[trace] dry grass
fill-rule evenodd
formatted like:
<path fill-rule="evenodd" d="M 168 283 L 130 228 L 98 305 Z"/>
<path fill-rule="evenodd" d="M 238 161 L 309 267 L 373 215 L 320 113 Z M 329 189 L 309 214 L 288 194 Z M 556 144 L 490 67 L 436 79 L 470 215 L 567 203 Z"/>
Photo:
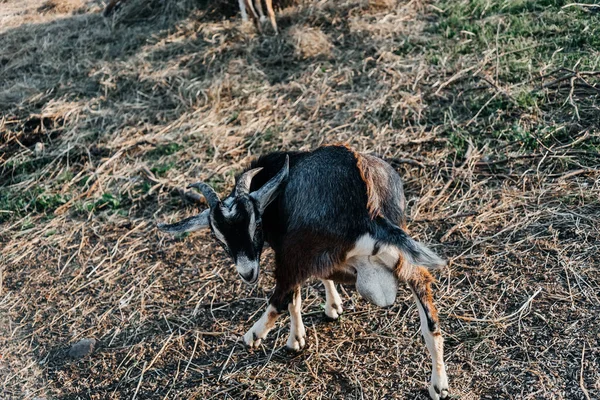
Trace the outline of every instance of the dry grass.
<path fill-rule="evenodd" d="M 331 56 L 332 45 L 327 35 L 317 28 L 296 25 L 289 28 L 287 32 L 295 48 L 295 52 L 298 57 L 305 58 L 311 58 L 321 56 L 327 57 Z"/>
<path fill-rule="evenodd" d="M 82 10 L 39 14 L 40 2 L 8 0 L 0 8 L 0 262 L 0 386 L 6 399 L 61 398 L 357 398 L 425 399 L 430 362 L 418 330 L 418 315 L 408 292 L 401 287 L 397 304 L 387 310 L 369 306 L 350 286 L 343 289 L 346 314 L 336 323 L 324 321 L 323 288 L 313 281 L 302 289 L 309 347 L 299 354 L 286 354 L 287 318 L 280 323 L 259 351 L 247 352 L 239 338 L 262 311 L 273 284 L 270 251 L 263 260 L 264 272 L 258 287 L 242 285 L 227 257 L 205 232 L 175 239 L 158 233 L 154 225 L 192 214 L 205 205 L 181 189 L 191 182 L 205 179 L 223 194 L 252 156 L 277 149 L 310 149 L 325 143 L 344 142 L 361 151 L 377 153 L 392 163 L 405 179 L 411 232 L 452 261 L 438 277 L 435 294 L 445 335 L 451 391 L 460 399 L 591 399 L 600 397 L 600 274 L 600 194 L 599 71 L 598 14 L 551 0 L 542 2 L 509 0 L 500 7 L 485 1 L 400 2 L 347 0 L 300 3 L 279 12 L 280 37 L 260 36 L 235 18 L 236 2 L 130 1 L 109 21 L 100 17 L 102 2 L 84 2 Z M 69 356 L 70 346 L 85 338 L 96 339 L 92 354 L 79 360 Z M 302 32 L 318 38 L 318 43 L 303 42 Z"/>
<path fill-rule="evenodd" d="M 84 4 L 84 0 L 47 0 L 39 7 L 37 11 L 41 13 L 69 13 L 77 11 L 82 8 Z"/>

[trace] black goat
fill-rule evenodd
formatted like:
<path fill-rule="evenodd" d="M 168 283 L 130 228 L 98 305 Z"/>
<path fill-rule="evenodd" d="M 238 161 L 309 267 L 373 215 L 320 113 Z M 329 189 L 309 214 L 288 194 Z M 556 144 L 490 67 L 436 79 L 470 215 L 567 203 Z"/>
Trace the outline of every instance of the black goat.
<path fill-rule="evenodd" d="M 273 327 L 278 316 L 288 308 L 291 318 L 291 327 L 287 346 L 297 351 L 304 346 L 306 333 L 301 316 L 300 286 L 311 277 L 321 278 L 326 290 L 326 316 L 336 319 L 342 311 L 341 300 L 333 282 L 355 283 L 360 294 L 376 305 L 387 306 L 395 301 L 398 280 L 408 283 L 416 302 L 421 321 L 421 330 L 434 364 L 429 392 L 434 400 L 448 397 L 448 384 L 443 358 L 443 344 L 430 286 L 433 279 L 428 270 L 443 267 L 446 263 L 430 250 L 407 235 L 404 211 L 405 201 L 401 179 L 390 165 L 376 157 L 357 153 L 344 146 L 325 146 L 310 152 L 279 152 L 266 155 L 253 162 L 249 170 L 239 176 L 234 190 L 222 202 L 212 188 L 204 183 L 193 184 L 204 194 L 210 208 L 200 214 L 171 225 L 158 225 L 161 230 L 172 233 L 188 232 L 209 227 L 223 247 L 232 257 L 241 278 L 252 285 L 258 280 L 260 257 L 265 239 L 275 252 L 275 272 L 276 286 L 265 313 L 244 336 L 246 344 L 256 348 Z"/>

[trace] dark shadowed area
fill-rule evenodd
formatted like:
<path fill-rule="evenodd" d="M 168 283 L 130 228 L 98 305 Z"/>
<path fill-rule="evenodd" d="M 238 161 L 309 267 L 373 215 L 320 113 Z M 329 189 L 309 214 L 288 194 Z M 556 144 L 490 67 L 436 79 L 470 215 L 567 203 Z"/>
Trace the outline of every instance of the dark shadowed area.
<path fill-rule="evenodd" d="M 205 180 L 222 196 L 233 187 L 234 177 L 258 155 L 275 150 L 305 150 L 337 142 L 386 159 L 404 178 L 410 234 L 449 260 L 449 267 L 436 273 L 435 296 L 444 333 L 451 394 L 458 399 L 600 399 L 600 73 L 600 7 L 559 0 L 333 0 L 288 2 L 277 10 L 280 35 L 258 35 L 251 23 L 241 23 L 236 0 L 129 0 L 110 18 L 102 18 L 102 0 L 0 0 L 0 396 L 4 399 L 281 399 L 425 399 L 431 364 L 419 330 L 418 314 L 409 291 L 401 286 L 395 305 L 384 310 L 368 304 L 350 285 L 341 289 L 345 312 L 336 323 L 324 317 L 324 289 L 318 281 L 307 282 L 302 291 L 308 347 L 296 355 L 284 350 L 289 318 L 282 318 L 259 350 L 247 351 L 241 337 L 263 311 L 273 287 L 271 250 L 263 256 L 263 272 L 257 286 L 243 285 L 228 257 L 206 231 L 176 238 L 157 231 L 156 223 L 177 221 L 207 208 L 202 198 L 184 189 L 189 183 Z"/>

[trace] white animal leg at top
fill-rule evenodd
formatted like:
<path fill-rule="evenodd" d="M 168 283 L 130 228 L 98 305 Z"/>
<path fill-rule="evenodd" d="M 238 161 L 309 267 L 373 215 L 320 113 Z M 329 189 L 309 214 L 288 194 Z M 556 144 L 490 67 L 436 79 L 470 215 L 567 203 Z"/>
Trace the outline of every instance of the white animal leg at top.
<path fill-rule="evenodd" d="M 324 279 L 320 281 L 324 284 L 326 298 L 325 313 L 329 318 L 333 319 L 337 319 L 343 311 L 341 298 L 337 290 L 333 281 Z"/>
<path fill-rule="evenodd" d="M 248 17 L 245 5 L 245 1 L 243 0 L 238 0 L 240 10 L 242 19 L 244 21 L 248 21 Z"/>
<path fill-rule="evenodd" d="M 289 349 L 297 351 L 303 348 L 305 344 L 306 333 L 301 314 L 301 297 L 300 288 L 295 288 L 292 302 L 287 306 L 290 313 L 290 332 L 287 343 Z"/>
<path fill-rule="evenodd" d="M 265 16 L 263 11 L 262 4 L 261 0 L 254 0 L 254 4 L 259 16 L 260 22 L 263 23 L 267 20 L 266 16 Z"/>
<path fill-rule="evenodd" d="M 275 16 L 272 4 L 272 0 L 265 0 L 267 9 L 271 23 L 272 26 L 276 35 L 278 34 L 278 30 Z"/>

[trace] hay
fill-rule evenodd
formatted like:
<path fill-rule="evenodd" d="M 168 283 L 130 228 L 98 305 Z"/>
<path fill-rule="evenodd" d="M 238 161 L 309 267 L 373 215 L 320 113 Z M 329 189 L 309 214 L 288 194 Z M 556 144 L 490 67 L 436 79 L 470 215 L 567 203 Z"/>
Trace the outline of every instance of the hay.
<path fill-rule="evenodd" d="M 288 29 L 287 33 L 295 49 L 296 56 L 302 58 L 312 58 L 320 56 L 330 57 L 333 46 L 328 37 L 320 29 L 304 26 L 294 25 Z"/>
<path fill-rule="evenodd" d="M 383 9 L 383 10 L 395 8 L 398 4 L 398 0 L 369 0 L 368 2 L 369 6 L 373 8 L 374 9 Z"/>
<path fill-rule="evenodd" d="M 43 5 L 38 8 L 38 12 L 45 13 L 60 13 L 62 14 L 76 12 L 81 9 L 84 5 L 83 0 L 46 0 Z"/>
<path fill-rule="evenodd" d="M 423 2 L 401 2 L 395 7 L 372 8 L 363 0 L 323 1 L 293 6 L 278 14 L 282 36 L 261 35 L 240 25 L 234 0 L 223 11 L 198 1 L 129 1 L 113 18 L 103 19 L 101 2 L 89 2 L 75 15 L 36 12 L 41 2 L 9 0 L 0 10 L 0 391 L 6 399 L 39 398 L 393 398 L 425 399 L 430 364 L 409 290 L 400 288 L 395 305 L 385 310 L 369 305 L 349 286 L 341 290 L 346 312 L 337 323 L 327 323 L 323 316 L 323 288 L 318 282 L 307 282 L 301 293 L 309 347 L 297 356 L 282 351 L 289 330 L 284 317 L 258 351 L 246 351 L 239 339 L 264 308 L 273 286 L 273 254 L 266 250 L 259 286 L 248 287 L 239 280 L 228 258 L 206 231 L 177 239 L 157 232 L 156 223 L 190 216 L 206 206 L 183 188 L 193 181 L 206 180 L 222 195 L 232 188 L 235 175 L 256 155 L 275 150 L 311 149 L 325 143 L 346 142 L 358 151 L 380 154 L 397 169 L 405 181 L 410 233 L 450 260 L 449 267 L 438 275 L 434 294 L 444 332 L 451 393 L 461 399 L 500 398 L 600 398 L 599 276 L 600 242 L 600 145 L 597 68 L 554 65 L 561 53 L 544 58 L 544 67 L 523 78 L 504 73 L 510 59 L 525 73 L 539 64 L 521 65 L 522 48 L 495 48 L 496 36 L 484 52 L 471 51 L 473 34 L 436 27 L 448 12 Z M 88 338 L 96 340 L 93 352 L 80 359 L 68 356 L 72 345 Z M 525 14 L 530 22 L 542 10 Z"/>

